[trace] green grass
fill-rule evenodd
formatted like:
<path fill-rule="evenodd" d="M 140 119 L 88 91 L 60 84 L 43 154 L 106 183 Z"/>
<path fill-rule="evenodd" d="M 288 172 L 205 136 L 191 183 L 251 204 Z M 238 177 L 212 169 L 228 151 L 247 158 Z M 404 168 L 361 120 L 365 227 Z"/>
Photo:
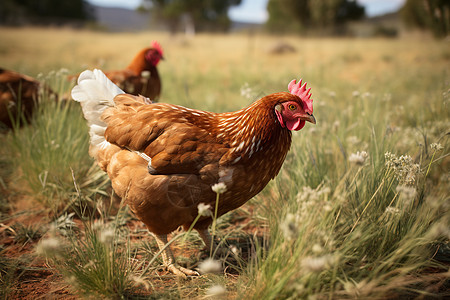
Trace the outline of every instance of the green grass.
<path fill-rule="evenodd" d="M 201 35 L 188 40 L 159 33 L 150 33 L 164 46 L 166 59 L 159 67 L 163 82 L 163 101 L 214 111 L 228 111 L 238 109 L 266 94 L 286 90 L 288 81 L 301 75 L 312 89 L 316 125 L 308 125 L 302 130 L 293 134 L 293 144 L 280 174 L 266 189 L 242 208 L 218 219 L 216 235 L 228 245 L 234 245 L 238 251 L 221 259 L 228 268 L 226 274 L 207 275 L 185 282 L 157 274 L 159 259 L 153 260 L 157 251 L 153 242 L 137 242 L 126 237 L 146 236 L 145 232 L 131 232 L 126 225 L 129 220 L 110 211 L 106 214 L 99 213 L 101 204 L 111 200 L 107 177 L 94 165 L 88 154 L 88 132 L 78 104 L 70 102 L 55 103 L 43 95 L 39 108 L 30 125 L 0 137 L 4 145 L 1 162 L 8 170 L 0 171 L 0 184 L 9 188 L 12 176 L 24 182 L 22 190 L 57 216 L 75 210 L 86 224 L 78 231 L 69 226 L 69 236 L 61 236 L 66 252 L 53 257 L 51 265 L 62 274 L 72 291 L 79 290 L 81 294 L 112 298 L 140 296 L 139 289 L 151 297 L 172 299 L 204 297 L 209 287 L 218 284 L 226 287 L 229 298 L 236 299 L 373 298 L 408 296 L 445 297 L 449 278 L 448 265 L 433 258 L 449 243 L 449 128 L 449 51 L 445 42 L 426 39 L 406 38 L 395 40 L 369 39 L 324 39 L 285 37 L 298 49 L 298 53 L 279 56 L 269 55 L 265 50 L 279 39 L 274 37 L 234 35 L 223 36 Z M 19 53 L 7 50 L 0 64 L 33 75 L 65 67 L 76 73 L 87 67 L 121 68 L 140 47 L 148 44 L 148 33 L 124 34 L 105 34 L 64 30 L 29 30 L 1 29 L 0 33 Z M 197 236 L 192 234 L 173 243 L 182 251 L 194 251 L 177 258 L 184 264 L 196 267 L 201 258 L 197 254 L 202 247 Z M 61 96 L 68 89 L 63 80 L 65 71 L 42 75 Z M 24 64 L 19 54 L 29 51 L 35 54 L 64 52 L 60 59 L 49 58 Z M 114 228 L 113 240 L 109 243 L 100 242 L 101 229 L 92 226 L 98 219 Z M 31 43 L 37 32 L 44 42 L 31 49 Z M 2 207 L 12 206 L 10 197 L 1 197 Z M 44 43 L 56 35 L 61 37 L 60 42 Z M 356 160 L 364 150 L 368 157 Z M 82 210 L 87 204 L 93 210 Z M 64 38 L 70 32 L 71 40 Z"/>

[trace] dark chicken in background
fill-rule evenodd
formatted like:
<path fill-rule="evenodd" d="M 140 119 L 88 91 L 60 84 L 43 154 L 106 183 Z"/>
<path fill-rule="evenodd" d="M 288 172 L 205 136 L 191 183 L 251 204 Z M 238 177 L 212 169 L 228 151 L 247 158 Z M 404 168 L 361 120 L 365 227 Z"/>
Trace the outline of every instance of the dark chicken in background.
<path fill-rule="evenodd" d="M 23 121 L 29 121 L 38 103 L 38 97 L 42 87 L 48 95 L 56 96 L 49 88 L 37 80 L 29 76 L 13 71 L 0 68 L 0 123 L 9 128 L 13 128 L 15 124 L 23 124 Z"/>

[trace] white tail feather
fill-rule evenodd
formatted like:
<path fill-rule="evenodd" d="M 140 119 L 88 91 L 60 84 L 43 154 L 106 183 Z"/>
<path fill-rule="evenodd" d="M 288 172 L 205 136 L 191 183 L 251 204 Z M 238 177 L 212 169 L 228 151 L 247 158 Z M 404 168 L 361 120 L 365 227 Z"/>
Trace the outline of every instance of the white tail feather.
<path fill-rule="evenodd" d="M 104 73 L 101 70 L 95 69 L 93 71 L 87 70 L 81 73 L 78 79 L 78 83 L 72 90 L 71 94 L 73 99 L 81 104 L 84 116 L 90 126 L 91 146 L 95 148 L 104 142 L 105 142 L 104 133 L 106 129 L 106 124 L 101 119 L 101 115 L 106 108 L 115 106 L 114 97 L 124 93 L 121 89 L 108 79 Z M 91 149 L 92 153 L 96 153 L 95 149 Z"/>

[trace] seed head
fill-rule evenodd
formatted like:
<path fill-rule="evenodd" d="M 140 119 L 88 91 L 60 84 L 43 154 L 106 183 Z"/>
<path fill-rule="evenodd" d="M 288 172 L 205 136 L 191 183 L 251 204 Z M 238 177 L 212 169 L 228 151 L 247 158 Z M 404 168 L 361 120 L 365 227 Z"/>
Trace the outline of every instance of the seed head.
<path fill-rule="evenodd" d="M 325 256 L 315 257 L 308 257 L 304 258 L 301 262 L 301 267 L 302 267 L 308 272 L 320 272 L 332 266 L 334 262 L 334 257 L 330 255 L 323 255 Z"/>
<path fill-rule="evenodd" d="M 108 229 L 105 229 L 100 232 L 99 239 L 102 243 L 107 244 L 111 244 L 114 239 L 115 234 L 115 230 L 111 228 L 106 228 Z"/>
<path fill-rule="evenodd" d="M 436 151 L 440 151 L 444 149 L 444 147 L 439 143 L 433 143 L 430 145 L 431 149 L 432 149 Z"/>
<path fill-rule="evenodd" d="M 349 160 L 350 162 L 360 166 L 364 165 L 369 156 L 366 151 L 358 151 L 357 153 L 353 153 L 349 156 Z"/>
<path fill-rule="evenodd" d="M 216 273 L 217 273 L 221 272 L 222 268 L 222 263 L 219 261 L 215 260 L 211 258 L 207 258 L 206 260 L 202 261 L 199 265 L 199 270 L 201 274 Z"/>
<path fill-rule="evenodd" d="M 201 202 L 198 206 L 198 214 L 201 216 L 212 216 L 211 205 L 202 203 Z"/>
<path fill-rule="evenodd" d="M 209 287 L 206 291 L 206 296 L 211 297 L 215 299 L 218 299 L 215 297 L 218 297 L 225 296 L 226 292 L 226 288 L 224 286 L 220 285 L 216 285 Z"/>
<path fill-rule="evenodd" d="M 221 182 L 215 184 L 211 187 L 214 192 L 218 194 L 222 194 L 226 192 L 227 191 L 227 187 L 226 187 L 225 183 Z"/>
<path fill-rule="evenodd" d="M 60 253 L 62 249 L 60 240 L 54 237 L 50 237 L 40 241 L 36 249 L 36 252 L 41 255 L 46 256 L 54 256 Z"/>

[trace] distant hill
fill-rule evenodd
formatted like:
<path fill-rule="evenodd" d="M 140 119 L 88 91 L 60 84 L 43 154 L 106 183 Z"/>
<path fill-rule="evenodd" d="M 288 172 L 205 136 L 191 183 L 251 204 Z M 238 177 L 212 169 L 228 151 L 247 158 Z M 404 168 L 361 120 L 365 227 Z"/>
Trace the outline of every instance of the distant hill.
<path fill-rule="evenodd" d="M 141 13 L 135 10 L 133 10 L 115 7 L 106 7 L 93 5 L 92 7 L 98 24 L 110 31 L 118 32 L 123 31 L 138 31 L 152 29 L 164 30 L 164 26 L 152 24 L 151 21 L 151 17 L 149 13 Z M 256 29 L 261 27 L 261 24 L 238 22 L 233 22 L 231 26 L 231 31 L 238 31 L 244 29 Z"/>
<path fill-rule="evenodd" d="M 96 17 L 96 19 L 100 26 L 104 27 L 108 30 L 113 31 L 138 31 L 150 29 L 150 15 L 145 13 L 140 13 L 134 10 L 125 9 L 123 8 L 111 7 L 93 6 L 94 13 Z"/>

